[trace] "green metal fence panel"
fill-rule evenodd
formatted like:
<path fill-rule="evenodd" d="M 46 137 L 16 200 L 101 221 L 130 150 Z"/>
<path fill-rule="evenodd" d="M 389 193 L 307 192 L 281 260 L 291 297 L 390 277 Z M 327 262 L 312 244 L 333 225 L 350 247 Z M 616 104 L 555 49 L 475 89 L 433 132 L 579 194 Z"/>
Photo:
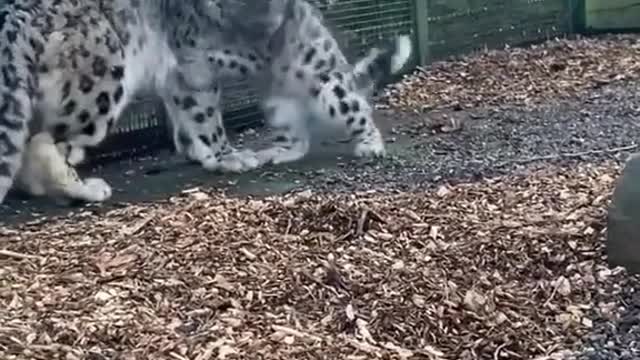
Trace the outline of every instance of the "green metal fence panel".
<path fill-rule="evenodd" d="M 586 31 L 591 33 L 608 32 L 636 32 L 640 31 L 640 0 L 578 0 L 584 3 L 585 21 Z"/>
<path fill-rule="evenodd" d="M 572 1 L 564 0 L 415 0 L 427 2 L 428 41 L 429 60 L 438 60 L 452 55 L 456 55 L 486 48 L 494 48 L 501 47 L 507 44 L 518 45 L 543 40 L 570 33 L 573 24 Z M 418 23 L 425 20 L 418 18 Z"/>

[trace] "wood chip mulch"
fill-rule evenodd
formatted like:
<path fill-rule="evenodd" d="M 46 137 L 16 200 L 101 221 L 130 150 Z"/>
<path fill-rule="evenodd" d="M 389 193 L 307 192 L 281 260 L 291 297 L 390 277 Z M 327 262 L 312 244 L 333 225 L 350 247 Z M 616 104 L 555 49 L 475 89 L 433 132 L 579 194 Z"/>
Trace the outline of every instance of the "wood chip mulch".
<path fill-rule="evenodd" d="M 607 164 L 576 167 L 571 170 L 547 169 L 530 174 L 446 187 L 423 193 L 325 195 L 308 193 L 263 199 L 234 199 L 197 189 L 166 202 L 127 207 L 101 215 L 87 214 L 0 230 L 0 358 L 5 359 L 373 359 L 527 359 L 576 348 L 581 337 L 594 325 L 588 315 L 594 306 L 610 306 L 595 301 L 599 289 L 608 288 L 626 274 L 606 267 L 602 256 L 606 208 L 619 167 Z"/>
<path fill-rule="evenodd" d="M 466 109 L 489 106 L 518 105 L 530 106 L 563 99 L 572 99 L 586 91 L 616 82 L 640 79 L 640 35 L 607 35 L 593 38 L 569 39 L 559 39 L 524 48 L 510 48 L 476 53 L 463 56 L 459 59 L 435 62 L 426 67 L 420 68 L 400 82 L 389 87 L 381 100 L 394 109 L 414 111 L 426 111 L 436 108 Z"/>

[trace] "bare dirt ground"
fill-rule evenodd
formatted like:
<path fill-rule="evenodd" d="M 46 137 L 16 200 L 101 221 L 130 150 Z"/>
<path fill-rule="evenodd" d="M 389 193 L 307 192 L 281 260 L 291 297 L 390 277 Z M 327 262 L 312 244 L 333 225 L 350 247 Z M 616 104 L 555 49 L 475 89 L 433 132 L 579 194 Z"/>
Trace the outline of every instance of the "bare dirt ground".
<path fill-rule="evenodd" d="M 390 156 L 382 160 L 359 160 L 350 155 L 350 145 L 335 142 L 316 144 L 312 154 L 301 162 L 280 166 L 271 166 L 239 175 L 210 174 L 169 151 L 102 165 L 84 173 L 106 178 L 113 186 L 115 194 L 113 200 L 101 206 L 62 208 L 45 199 L 33 199 L 14 194 L 0 209 L 0 215 L 5 223 L 29 221 L 44 215 L 51 216 L 92 209 L 110 208 L 133 202 L 155 200 L 196 187 L 210 187 L 226 190 L 229 194 L 246 195 L 271 195 L 309 188 L 318 191 L 338 192 L 373 189 L 411 190 L 428 188 L 444 183 L 453 183 L 507 174 L 525 168 L 551 163 L 570 165 L 582 161 L 596 162 L 611 159 L 622 161 L 634 150 L 640 129 L 636 121 L 640 111 L 635 106 L 636 91 L 632 84 L 606 87 L 580 102 L 567 101 L 530 108 L 503 105 L 500 109 L 434 110 L 419 114 L 389 110 L 378 110 L 378 123 L 386 135 Z M 235 141 L 249 148 L 265 146 L 263 128 L 236 137 Z M 620 102 L 621 107 L 602 110 L 602 106 Z"/>
<path fill-rule="evenodd" d="M 102 206 L 60 210 L 32 200 L 12 199 L 0 213 L 6 224 L 0 232 L 0 359 L 95 359 L 236 359 L 529 359 L 554 355 L 558 359 L 633 359 L 639 356 L 638 278 L 607 267 L 604 246 L 608 199 L 626 157 L 637 149 L 640 109 L 640 55 L 633 37 L 554 43 L 526 50 L 499 51 L 435 65 L 410 77 L 384 101 L 392 109 L 380 110 L 379 122 L 389 142 L 390 157 L 379 161 L 353 160 L 346 146 L 318 146 L 314 156 L 297 164 L 267 168 L 241 175 L 210 175 L 170 154 L 115 163 L 94 170 L 115 185 L 115 200 Z M 246 147 L 262 143 L 259 133 L 239 137 Z M 592 59 L 607 55 L 609 60 L 604 67 Z M 41 219 L 33 212 L 60 216 L 56 219 Z"/>

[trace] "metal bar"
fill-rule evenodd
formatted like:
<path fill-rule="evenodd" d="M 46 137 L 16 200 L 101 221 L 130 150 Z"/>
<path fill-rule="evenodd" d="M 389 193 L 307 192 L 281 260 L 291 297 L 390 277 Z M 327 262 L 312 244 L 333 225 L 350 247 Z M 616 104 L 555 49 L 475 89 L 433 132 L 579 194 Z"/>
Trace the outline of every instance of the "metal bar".
<path fill-rule="evenodd" d="M 429 45 L 430 43 L 429 37 L 428 4 L 428 0 L 413 0 L 414 4 L 414 10 L 416 34 L 415 39 L 417 46 L 419 57 L 419 64 L 424 65 L 428 64 L 431 58 Z"/>
<path fill-rule="evenodd" d="M 569 4 L 570 18 L 570 32 L 572 33 L 585 34 L 587 25 L 586 22 L 586 0 L 568 0 Z"/>

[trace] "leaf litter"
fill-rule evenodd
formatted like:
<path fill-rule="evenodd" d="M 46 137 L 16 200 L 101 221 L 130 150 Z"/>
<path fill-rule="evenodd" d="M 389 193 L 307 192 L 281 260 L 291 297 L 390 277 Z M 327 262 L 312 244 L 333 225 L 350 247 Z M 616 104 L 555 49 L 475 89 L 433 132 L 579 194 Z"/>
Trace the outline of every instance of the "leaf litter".
<path fill-rule="evenodd" d="M 515 106 L 519 105 L 530 106 L 578 98 L 588 91 L 610 84 L 640 78 L 640 36 L 631 34 L 570 39 L 554 39 L 541 44 L 523 48 L 509 48 L 472 53 L 453 59 L 435 62 L 426 67 L 420 67 L 397 84 L 388 87 L 382 99 L 390 108 L 413 111 L 427 111 L 438 108 L 467 109 L 505 105 Z"/>
<path fill-rule="evenodd" d="M 340 195 L 310 192 L 257 199 L 239 199 L 200 189 L 162 202 L 130 206 L 99 215 L 89 213 L 0 229 L 0 359 L 238 359 L 242 358 L 283 359 L 541 359 L 568 358 L 593 326 L 592 310 L 605 302 L 611 318 L 616 316 L 616 292 L 603 295 L 599 289 L 610 288 L 628 276 L 621 269 L 609 269 L 603 259 L 606 209 L 619 166 L 612 163 L 577 166 L 570 170 L 552 167 L 523 174 L 441 187 L 431 191 L 387 193 L 371 191 Z"/>

